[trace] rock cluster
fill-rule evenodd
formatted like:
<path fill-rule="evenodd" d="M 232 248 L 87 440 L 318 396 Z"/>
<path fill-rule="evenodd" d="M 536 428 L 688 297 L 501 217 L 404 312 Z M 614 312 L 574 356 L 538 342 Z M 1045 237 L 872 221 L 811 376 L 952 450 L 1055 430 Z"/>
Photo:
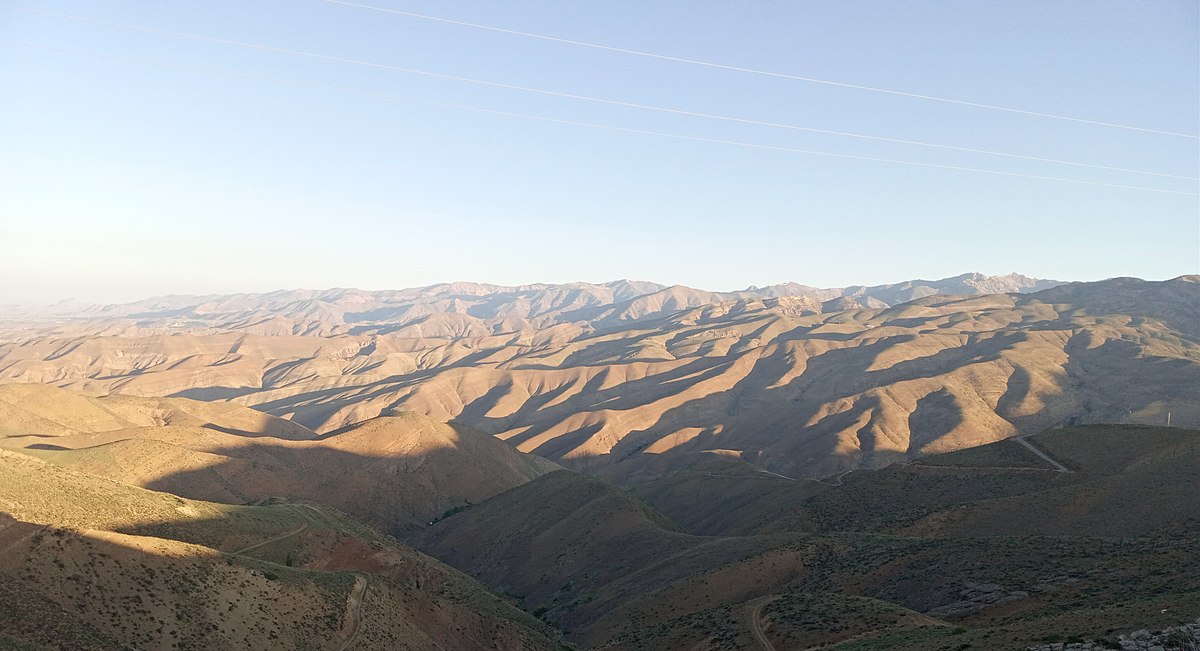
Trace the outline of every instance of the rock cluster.
<path fill-rule="evenodd" d="M 1008 590 L 1003 586 L 995 583 L 963 582 L 964 588 L 959 592 L 960 600 L 936 607 L 926 612 L 931 616 L 941 618 L 963 616 L 993 605 L 1021 599 L 1029 596 L 1029 592 L 1021 590 Z"/>
<path fill-rule="evenodd" d="M 1119 636 L 1115 641 L 1061 642 L 1032 647 L 1028 651 L 1102 651 L 1119 648 L 1123 651 L 1200 651 L 1200 617 L 1194 622 L 1156 632 L 1143 629 Z"/>

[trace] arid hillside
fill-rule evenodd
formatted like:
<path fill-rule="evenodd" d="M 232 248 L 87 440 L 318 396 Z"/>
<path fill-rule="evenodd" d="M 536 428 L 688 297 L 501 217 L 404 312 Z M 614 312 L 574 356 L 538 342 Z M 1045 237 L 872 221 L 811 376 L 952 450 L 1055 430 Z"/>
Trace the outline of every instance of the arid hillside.
<path fill-rule="evenodd" d="M 178 398 L 148 398 L 120 395 L 93 397 L 38 384 L 0 384 L 0 435 L 65 435 L 146 427 L 174 426 L 179 427 L 201 427 L 241 436 L 261 436 L 292 440 L 302 440 L 318 438 L 314 432 L 291 421 L 232 404 L 208 402 Z"/>
<path fill-rule="evenodd" d="M 49 464 L 17 452 L 0 452 L 0 647 L 20 649 L 348 649 L 389 648 L 414 650 L 479 648 L 556 649 L 555 631 L 494 596 L 475 581 L 324 506 L 278 502 L 255 505 L 214 504 L 141 489 Z"/>
<path fill-rule="evenodd" d="M 559 468 L 550 461 L 514 450 L 504 442 L 462 426 L 443 424 L 413 413 L 376 418 L 335 433 L 295 440 L 239 432 L 218 424 L 134 426 L 122 419 L 101 420 L 94 409 L 131 403 L 161 411 L 164 405 L 198 405 L 219 413 L 227 424 L 258 417 L 278 421 L 240 405 L 198 403 L 190 400 L 132 398 L 117 396 L 95 399 L 45 385 L 0 385 L 0 400 L 17 394 L 24 399 L 8 403 L 10 412 L 0 419 L 0 426 L 14 434 L 0 435 L 0 448 L 16 449 L 54 463 L 129 484 L 195 499 L 238 504 L 280 496 L 324 503 L 386 531 L 396 532 L 417 527 L 453 508 L 477 502 Z M 46 405 L 58 405 L 58 419 L 75 425 L 73 430 L 57 435 L 57 425 L 38 430 Z"/>
<path fill-rule="evenodd" d="M 127 306 L 109 306 L 33 326 L 10 323 L 0 347 L 0 378 L 6 382 L 43 382 L 96 394 L 188 397 L 240 403 L 324 433 L 380 416 L 412 411 L 440 421 L 453 420 L 565 465 L 626 483 L 652 479 L 691 463 L 700 455 L 724 455 L 785 476 L 820 478 L 858 467 L 874 468 L 928 454 L 976 446 L 1057 425 L 1108 422 L 1167 424 L 1200 427 L 1200 277 L 1188 276 L 1158 283 L 1129 279 L 1061 285 L 1032 293 L 945 295 L 941 291 L 1037 290 L 1039 280 L 966 276 L 933 283 L 823 291 L 792 284 L 725 294 L 639 283 L 512 288 L 459 284 L 387 293 L 345 290 L 217 297 L 170 297 Z M 261 324 L 304 317 L 322 325 L 274 329 Z"/>
<path fill-rule="evenodd" d="M 872 469 L 850 470 L 821 480 L 787 478 L 720 451 L 680 456 L 680 469 L 628 489 L 518 452 L 493 437 L 412 414 L 378 418 L 324 436 L 292 441 L 205 424 L 105 428 L 125 422 L 83 419 L 102 402 L 48 386 L 15 386 L 35 412 L 44 413 L 46 403 L 78 407 L 62 414 L 71 431 L 38 433 L 36 419 L 13 418 L 15 433 L 0 439 L 0 611 L 0 644 L 24 648 L 193 648 L 556 648 L 558 635 L 580 648 L 628 649 L 859 648 L 927 650 L 1024 648 L 1046 641 L 1091 640 L 1110 645 L 1135 629 L 1179 627 L 1200 612 L 1200 560 L 1193 543 L 1200 530 L 1200 434 L 1197 430 L 1129 425 L 1092 425 L 1058 429 Z M 245 407 L 224 404 L 222 413 L 236 423 Z"/>
<path fill-rule="evenodd" d="M 549 474 L 440 521 L 410 540 L 419 548 L 511 595 L 588 649 L 1023 649 L 1050 642 L 1089 641 L 1108 649 L 1135 629 L 1191 623 L 1200 611 L 1200 557 L 1193 545 L 1200 526 L 1199 430 L 1129 426 L 1090 426 L 1062 429 L 877 470 L 859 470 L 829 482 L 794 481 L 707 462 L 628 491 L 567 471 Z M 715 523 L 728 519 L 737 531 L 720 533 Z"/>

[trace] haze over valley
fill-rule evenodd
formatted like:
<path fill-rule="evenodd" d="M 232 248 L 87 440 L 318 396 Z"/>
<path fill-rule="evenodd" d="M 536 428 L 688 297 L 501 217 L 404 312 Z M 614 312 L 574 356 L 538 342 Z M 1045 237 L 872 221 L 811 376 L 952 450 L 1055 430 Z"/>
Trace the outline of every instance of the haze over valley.
<path fill-rule="evenodd" d="M 0 651 L 1198 651 L 1200 632 L 1200 4 L 1193 0 L 1007 0 L 1003 2 L 514 2 L 405 0 L 0 0 Z"/>

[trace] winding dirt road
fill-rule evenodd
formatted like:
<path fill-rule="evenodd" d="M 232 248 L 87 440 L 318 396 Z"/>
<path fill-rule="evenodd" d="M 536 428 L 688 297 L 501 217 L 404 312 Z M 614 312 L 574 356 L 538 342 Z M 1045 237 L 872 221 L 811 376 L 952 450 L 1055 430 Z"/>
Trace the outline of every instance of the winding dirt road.
<path fill-rule="evenodd" d="M 756 641 L 764 651 L 775 651 L 775 648 L 766 636 L 761 627 L 760 621 L 762 611 L 766 605 L 775 600 L 778 596 L 762 597 L 752 602 L 753 606 L 750 611 L 748 621 L 749 628 L 753 636 Z"/>
<path fill-rule="evenodd" d="M 344 615 L 342 628 L 338 635 L 343 639 L 337 647 L 337 651 L 343 651 L 349 648 L 357 639 L 362 623 L 362 605 L 368 585 L 368 580 L 366 576 L 361 574 L 356 574 L 354 584 L 347 598 L 346 611 Z M 230 553 L 230 555 L 238 556 L 278 541 L 298 534 L 306 530 L 309 526 L 309 522 L 304 522 L 298 528 Z M 297 508 L 307 508 L 321 516 L 321 511 L 308 505 L 298 504 L 293 506 Z M 294 570 L 311 571 L 304 568 L 289 568 Z"/>
<path fill-rule="evenodd" d="M 310 523 L 305 521 L 298 528 L 238 550 L 229 553 L 233 555 L 242 555 L 248 552 L 283 539 L 296 535 L 306 530 Z M 320 510 L 306 504 L 291 504 L 286 506 L 296 509 L 308 509 L 319 516 L 323 515 Z M 260 499 L 258 503 L 253 503 L 250 505 L 257 505 L 266 501 Z"/>
<path fill-rule="evenodd" d="M 844 479 L 847 475 L 856 470 L 857 469 L 851 468 L 836 474 L 826 479 L 816 479 L 811 481 L 837 487 L 844 485 Z"/>
<path fill-rule="evenodd" d="M 362 622 L 362 604 L 368 585 L 368 579 L 362 575 L 356 575 L 354 585 L 348 597 L 346 614 L 343 623 L 344 638 L 341 644 L 336 647 L 337 651 L 344 651 L 352 645 L 358 636 Z"/>
<path fill-rule="evenodd" d="M 233 555 L 243 555 L 248 552 L 283 539 L 296 535 L 304 531 L 308 525 L 306 522 L 296 529 L 263 541 L 229 553 Z"/>

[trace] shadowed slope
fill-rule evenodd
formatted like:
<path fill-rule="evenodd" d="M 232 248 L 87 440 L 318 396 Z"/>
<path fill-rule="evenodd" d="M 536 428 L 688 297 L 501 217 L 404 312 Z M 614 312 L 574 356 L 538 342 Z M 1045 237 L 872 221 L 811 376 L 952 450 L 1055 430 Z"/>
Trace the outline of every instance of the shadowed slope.
<path fill-rule="evenodd" d="M 264 437 L 247 438 L 207 428 L 172 426 L 136 428 L 49 438 L 26 436 L 0 438 L 0 445 L 59 464 L 137 485 L 193 498 L 238 503 L 273 497 L 287 497 L 330 505 L 390 532 L 416 527 L 455 507 L 478 502 L 556 468 L 554 463 L 516 451 L 503 442 L 463 427 L 439 423 L 413 413 L 378 418 L 314 440 L 292 441 Z"/>
<path fill-rule="evenodd" d="M 16 513 L 22 522 L 0 513 L 0 586 L 20 588 L 22 603 L 0 605 L 1 632 L 15 640 L 76 648 L 262 648 L 328 649 L 353 641 L 361 647 L 411 649 L 504 647 L 551 650 L 553 632 L 536 620 L 491 596 L 474 581 L 333 511 L 303 505 L 231 506 L 199 502 L 141 489 L 46 464 L 23 455 L 0 451 L 0 511 Z M 17 625 L 17 616 L 33 619 Z"/>
<path fill-rule="evenodd" d="M 93 337 L 44 333 L 20 344 L 0 344 L 0 377 L 38 379 L 99 392 L 190 394 L 224 398 L 328 432 L 396 411 L 414 411 L 442 421 L 455 420 L 567 465 L 625 483 L 649 480 L 688 466 L 699 452 L 721 451 L 785 476 L 818 478 L 856 467 L 875 468 L 929 454 L 976 446 L 1062 424 L 1100 422 L 1164 424 L 1169 411 L 1176 425 L 1199 427 L 1200 342 L 1191 323 L 1200 322 L 1200 282 L 1187 276 L 1158 283 L 1126 279 L 1066 285 L 1035 293 L 952 296 L 907 287 L 915 301 L 888 307 L 827 312 L 815 296 L 718 295 L 675 287 L 631 289 L 573 287 L 566 289 L 444 286 L 389 298 L 402 302 L 429 294 L 400 314 L 363 307 L 350 332 L 267 336 L 217 329 L 201 334 Z M 962 277 L 946 284 L 980 291 L 1038 286 L 1036 282 Z M 375 301 L 341 289 L 322 298 L 316 292 L 302 301 Z M 252 298 L 273 310 L 293 310 L 282 296 Z M 369 325 L 386 314 L 404 323 Z"/>
<path fill-rule="evenodd" d="M 673 472 L 659 479 L 635 485 L 629 489 L 632 495 L 665 514 L 690 533 L 701 535 L 744 535 L 758 532 L 765 524 L 781 517 L 796 504 L 809 497 L 833 488 L 833 484 L 815 480 L 796 480 L 770 474 L 743 462 L 718 457 L 700 460 L 684 469 Z"/>
<path fill-rule="evenodd" d="M 771 546 L 770 540 L 704 538 L 681 533 L 670 521 L 608 483 L 559 470 L 440 521 L 412 539 L 414 546 L 521 600 L 523 606 L 567 631 L 577 631 L 578 639 L 589 644 L 606 637 L 606 627 L 596 628 L 597 620 L 623 604 L 638 601 L 661 586 L 698 571 L 723 565 Z"/>
<path fill-rule="evenodd" d="M 19 435 L 24 434 L 57 435 L 103 432 L 149 426 L 177 426 L 206 427 L 231 434 L 301 440 L 316 437 L 311 430 L 287 420 L 228 403 L 211 403 L 179 398 L 148 398 L 119 395 L 93 397 L 43 384 L 0 384 L 0 435 Z"/>
<path fill-rule="evenodd" d="M 1044 433 L 1030 441 L 1073 472 L 1059 472 L 1013 440 L 874 471 L 859 471 L 826 483 L 789 481 L 734 462 L 706 462 L 623 493 L 613 486 L 565 472 L 550 474 L 443 520 L 414 538 L 415 544 L 499 590 L 509 591 L 581 643 L 621 649 L 753 647 L 755 637 L 748 623 L 757 610 L 762 634 L 779 649 L 862 640 L 867 648 L 930 649 L 969 643 L 972 648 L 1025 648 L 1054 630 L 1100 639 L 1115 631 L 1175 624 L 1200 611 L 1200 559 L 1192 540 L 1200 529 L 1195 431 L 1123 426 L 1092 426 Z M 670 521 L 630 499 L 630 494 L 645 496 L 692 530 L 769 534 L 705 537 L 681 534 Z"/>

